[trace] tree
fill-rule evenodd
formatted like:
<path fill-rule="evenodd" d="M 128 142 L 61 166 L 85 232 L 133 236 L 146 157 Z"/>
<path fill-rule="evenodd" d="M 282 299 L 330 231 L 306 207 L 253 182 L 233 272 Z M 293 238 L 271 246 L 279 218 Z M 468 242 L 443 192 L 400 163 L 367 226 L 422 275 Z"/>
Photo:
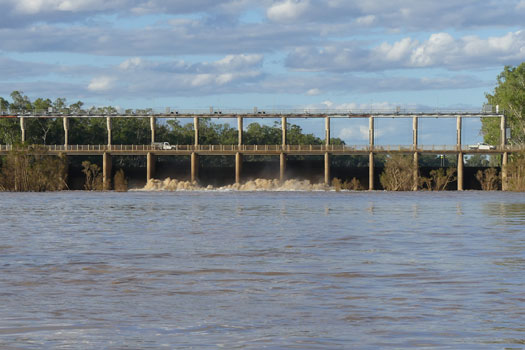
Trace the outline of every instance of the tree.
<path fill-rule="evenodd" d="M 499 105 L 500 110 L 505 110 L 507 121 L 507 125 L 511 130 L 511 135 L 507 142 L 514 144 L 523 144 L 525 141 L 525 61 L 516 67 L 505 66 L 503 72 L 498 75 L 497 80 L 498 85 L 496 87 L 493 94 L 486 94 L 488 103 L 494 105 Z M 487 143 L 494 144 L 499 144 L 500 140 L 500 121 L 493 118 L 482 118 L 482 132 Z"/>
<path fill-rule="evenodd" d="M 0 97 L 0 110 L 5 111 L 9 109 L 10 103 L 2 97 Z"/>
<path fill-rule="evenodd" d="M 13 91 L 10 95 L 12 99 L 13 102 L 10 104 L 10 108 L 14 110 L 23 111 L 28 111 L 32 110 L 32 104 L 30 100 L 27 96 L 23 95 L 23 92 L 19 91 Z"/>

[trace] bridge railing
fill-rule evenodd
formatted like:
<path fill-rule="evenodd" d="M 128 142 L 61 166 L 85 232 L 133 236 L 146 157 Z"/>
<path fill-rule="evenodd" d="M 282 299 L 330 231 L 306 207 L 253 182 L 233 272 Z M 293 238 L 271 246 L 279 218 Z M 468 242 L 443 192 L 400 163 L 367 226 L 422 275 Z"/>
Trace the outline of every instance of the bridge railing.
<path fill-rule="evenodd" d="M 415 149 L 413 145 L 376 145 L 372 146 L 368 145 L 172 145 L 170 150 L 164 150 L 152 145 L 32 145 L 35 147 L 41 147 L 53 152 L 110 152 L 115 151 L 142 152 L 160 152 L 179 151 L 196 152 L 200 151 L 207 152 L 343 152 L 347 151 L 366 152 L 426 152 L 464 152 L 479 151 L 481 154 L 486 149 L 477 149 L 467 145 L 455 146 L 457 145 L 419 145 Z M 508 151 L 512 152 L 525 151 L 525 145 L 506 145 L 504 146 L 493 146 L 487 151 L 492 152 L 503 152 Z M 21 147 L 12 145 L 0 145 L 0 152 L 12 151 Z"/>

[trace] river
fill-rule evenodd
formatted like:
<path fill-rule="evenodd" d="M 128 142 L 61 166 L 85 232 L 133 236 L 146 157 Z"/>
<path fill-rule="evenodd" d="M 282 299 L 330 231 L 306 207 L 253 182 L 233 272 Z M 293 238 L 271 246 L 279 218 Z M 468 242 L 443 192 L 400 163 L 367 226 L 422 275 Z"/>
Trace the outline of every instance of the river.
<path fill-rule="evenodd" d="M 489 192 L 398 193 L 374 192 L 261 192 L 219 191 L 96 193 L 76 191 L 56 193 L 0 193 L 0 349 L 396 349 L 520 349 L 525 348 L 525 195 L 517 193 Z"/>

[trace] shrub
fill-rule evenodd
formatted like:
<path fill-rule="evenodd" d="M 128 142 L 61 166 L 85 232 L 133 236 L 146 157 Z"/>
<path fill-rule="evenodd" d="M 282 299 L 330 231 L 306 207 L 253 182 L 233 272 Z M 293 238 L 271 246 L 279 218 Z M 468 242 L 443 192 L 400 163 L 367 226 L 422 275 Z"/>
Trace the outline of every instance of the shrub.
<path fill-rule="evenodd" d="M 118 192 L 126 192 L 128 189 L 128 184 L 123 170 L 119 169 L 116 173 L 114 177 L 114 190 Z"/>
<path fill-rule="evenodd" d="M 481 183 L 482 190 L 487 191 L 493 191 L 498 189 L 500 183 L 501 178 L 499 174 L 497 174 L 497 170 L 494 168 L 490 168 L 483 171 L 479 169 L 476 175 L 476 179 Z"/>
<path fill-rule="evenodd" d="M 413 157 L 406 155 L 395 154 L 390 156 L 386 159 L 384 171 L 380 176 L 380 182 L 384 189 L 390 191 L 408 191 L 413 189 L 414 185 L 414 174 L 417 169 Z"/>
<path fill-rule="evenodd" d="M 89 161 L 83 161 L 82 164 L 83 168 L 82 172 L 86 175 L 86 181 L 85 179 L 84 189 L 90 191 L 99 191 L 103 190 L 103 175 L 100 168 L 97 164 L 93 164 Z"/>

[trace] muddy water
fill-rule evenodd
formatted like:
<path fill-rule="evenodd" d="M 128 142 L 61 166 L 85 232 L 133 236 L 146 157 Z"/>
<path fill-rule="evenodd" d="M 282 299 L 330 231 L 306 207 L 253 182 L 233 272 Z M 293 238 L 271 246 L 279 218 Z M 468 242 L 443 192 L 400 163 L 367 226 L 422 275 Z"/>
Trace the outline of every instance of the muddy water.
<path fill-rule="evenodd" d="M 525 343 L 525 199 L 522 194 L 469 192 L 461 193 L 226 192 L 167 192 L 12 194 L 1 193 L 0 232 L 0 349 L 423 349 L 522 349 Z"/>

